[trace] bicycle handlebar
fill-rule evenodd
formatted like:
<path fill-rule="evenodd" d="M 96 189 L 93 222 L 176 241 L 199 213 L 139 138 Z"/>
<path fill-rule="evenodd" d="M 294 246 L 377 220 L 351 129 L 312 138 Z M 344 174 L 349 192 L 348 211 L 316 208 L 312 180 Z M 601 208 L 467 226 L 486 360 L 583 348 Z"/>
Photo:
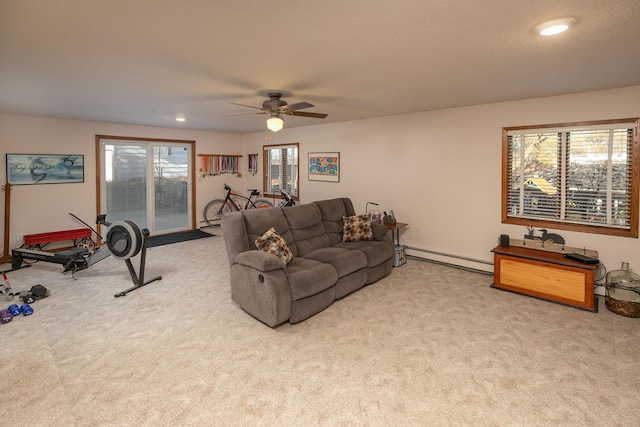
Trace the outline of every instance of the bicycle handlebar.
<path fill-rule="evenodd" d="M 292 196 L 286 191 L 282 189 L 278 189 L 282 195 L 286 197 L 287 198 L 293 199 L 292 198 Z"/>

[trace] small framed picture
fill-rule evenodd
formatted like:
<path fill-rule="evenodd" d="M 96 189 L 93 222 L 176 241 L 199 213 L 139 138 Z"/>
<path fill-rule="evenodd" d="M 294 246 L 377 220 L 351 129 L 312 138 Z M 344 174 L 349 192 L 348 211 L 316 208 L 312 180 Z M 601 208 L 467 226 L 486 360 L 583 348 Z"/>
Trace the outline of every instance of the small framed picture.
<path fill-rule="evenodd" d="M 308 179 L 312 181 L 339 182 L 340 178 L 340 152 L 317 152 L 317 153 L 308 153 Z"/>

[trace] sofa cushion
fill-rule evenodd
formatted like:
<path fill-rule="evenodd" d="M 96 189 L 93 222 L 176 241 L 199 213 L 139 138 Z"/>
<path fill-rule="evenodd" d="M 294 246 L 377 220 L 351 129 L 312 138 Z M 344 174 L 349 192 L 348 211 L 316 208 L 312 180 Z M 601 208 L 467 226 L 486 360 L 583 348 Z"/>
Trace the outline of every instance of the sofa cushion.
<path fill-rule="evenodd" d="M 291 302 L 289 321 L 292 324 L 302 321 L 320 312 L 331 305 L 335 299 L 336 288 L 333 286 L 324 291 L 306 298 L 299 299 Z"/>
<path fill-rule="evenodd" d="M 323 291 L 335 285 L 338 279 L 336 270 L 329 264 L 313 260 L 300 257 L 295 257 L 288 265 L 285 274 L 288 280 L 291 291 L 291 297 L 293 301 L 313 295 Z"/>
<path fill-rule="evenodd" d="M 262 236 L 268 230 L 273 227 L 278 234 L 283 237 L 294 257 L 297 256 L 296 247 L 286 219 L 282 209 L 250 209 L 240 211 L 244 219 L 247 236 L 250 244 L 250 249 L 256 249 L 255 240 Z"/>
<path fill-rule="evenodd" d="M 367 259 L 367 268 L 375 267 L 394 257 L 394 252 L 393 245 L 386 241 L 382 240 L 383 241 L 371 241 L 349 242 L 345 242 L 339 243 L 336 247 L 346 248 L 348 249 L 362 251 L 365 255 Z"/>
<path fill-rule="evenodd" d="M 277 233 L 273 227 L 269 228 L 263 235 L 255 240 L 255 244 L 258 249 L 274 255 L 280 259 L 285 265 L 289 263 L 293 257 L 293 256 L 284 239 Z"/>
<path fill-rule="evenodd" d="M 330 247 L 328 248 L 322 248 L 311 252 L 305 255 L 305 258 L 309 259 L 313 259 L 321 262 L 330 264 L 336 269 L 338 278 L 343 277 L 356 271 L 367 267 L 367 260 L 365 254 L 361 251 L 335 247 Z"/>
<path fill-rule="evenodd" d="M 368 241 L 373 240 L 373 235 L 371 227 L 371 215 L 367 213 L 343 218 L 344 223 L 343 228 L 343 242 L 349 242 Z"/>
<path fill-rule="evenodd" d="M 297 256 L 303 256 L 312 251 L 321 248 L 330 246 L 330 241 L 325 231 L 319 207 L 313 203 L 296 206 L 293 209 L 282 209 L 289 226 L 290 231 L 296 245 L 297 251 Z"/>
<path fill-rule="evenodd" d="M 352 214 L 346 210 L 344 199 L 336 199 L 326 200 L 315 202 L 320 209 L 325 230 L 330 240 L 330 245 L 332 246 L 342 241 L 343 227 L 343 218 L 346 216 L 351 216 Z"/>

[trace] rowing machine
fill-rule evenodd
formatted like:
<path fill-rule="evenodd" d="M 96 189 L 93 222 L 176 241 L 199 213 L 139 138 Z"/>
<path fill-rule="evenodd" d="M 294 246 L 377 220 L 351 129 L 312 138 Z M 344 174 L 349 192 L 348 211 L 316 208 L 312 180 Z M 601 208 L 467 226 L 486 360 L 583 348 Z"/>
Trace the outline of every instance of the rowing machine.
<path fill-rule="evenodd" d="M 76 271 L 85 269 L 109 256 L 109 251 L 103 248 L 98 248 L 92 251 L 85 248 L 76 247 L 68 250 L 56 252 L 48 252 L 22 248 L 12 249 L 12 269 L 17 269 L 21 268 L 24 259 L 48 262 L 61 264 L 64 266 L 63 273 L 72 272 L 72 274 Z"/>
<path fill-rule="evenodd" d="M 163 279 L 160 275 L 144 281 L 146 254 L 146 243 L 150 233 L 148 229 L 140 229 L 133 221 L 119 221 L 112 224 L 106 223 L 104 216 L 98 216 L 99 223 L 110 226 L 106 239 L 107 246 L 114 258 L 125 260 L 130 274 L 134 284 L 134 286 L 114 295 L 116 297 L 121 297 L 132 291 L 155 281 Z M 140 259 L 139 274 L 136 273 L 130 259 L 139 253 L 141 253 Z"/>
<path fill-rule="evenodd" d="M 85 269 L 109 256 L 125 261 L 132 279 L 134 286 L 115 295 L 115 297 L 123 296 L 132 291 L 162 278 L 160 275 L 146 281 L 144 279 L 146 256 L 146 243 L 150 233 L 148 229 L 140 229 L 133 221 L 117 221 L 113 223 L 106 222 L 106 215 L 102 214 L 97 217 L 96 223 L 109 227 L 106 239 L 107 248 L 100 247 L 91 251 L 85 248 L 73 248 L 69 250 L 57 252 L 47 252 L 21 248 L 12 250 L 12 269 L 19 269 L 24 259 L 28 259 L 56 263 L 64 265 L 63 273 L 74 272 Z M 137 274 L 130 259 L 141 252 L 139 271 Z"/>
<path fill-rule="evenodd" d="M 94 242 L 90 239 L 91 231 L 95 233 L 98 238 L 102 239 L 102 236 L 94 229 L 75 215 L 68 213 L 89 228 L 87 229 L 69 230 L 58 232 L 44 233 L 25 236 L 25 244 L 28 248 L 21 248 L 13 249 L 11 259 L 13 270 L 21 268 L 25 259 L 29 260 L 40 261 L 62 264 L 64 266 L 63 274 L 71 271 L 72 275 L 76 271 L 85 269 L 109 256 L 110 252 L 104 248 L 95 248 Z M 78 246 L 68 250 L 55 252 L 46 252 L 36 248 L 40 248 L 40 244 L 52 241 L 65 240 L 72 240 L 79 239 L 91 241 L 90 248 L 86 245 Z M 98 216 L 97 225 L 101 219 L 103 222 L 107 215 Z"/>

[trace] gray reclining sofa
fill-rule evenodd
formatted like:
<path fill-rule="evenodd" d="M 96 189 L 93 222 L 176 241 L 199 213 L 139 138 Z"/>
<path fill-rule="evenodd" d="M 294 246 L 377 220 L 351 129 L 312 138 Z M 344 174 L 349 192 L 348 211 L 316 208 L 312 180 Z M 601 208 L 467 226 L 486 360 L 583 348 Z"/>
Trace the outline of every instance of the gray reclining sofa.
<path fill-rule="evenodd" d="M 222 228 L 230 266 L 231 297 L 244 310 L 270 327 L 274 327 L 284 322 L 297 323 L 322 311 L 336 300 L 366 285 L 374 282 L 391 273 L 394 260 L 394 247 L 385 225 L 371 224 L 372 240 L 352 241 L 343 241 L 343 218 L 356 216 L 351 200 L 347 198 L 338 198 L 290 207 L 246 210 L 225 214 L 222 219 Z M 283 239 L 294 257 L 286 264 L 276 255 L 257 249 L 255 241 L 272 227 Z"/>

